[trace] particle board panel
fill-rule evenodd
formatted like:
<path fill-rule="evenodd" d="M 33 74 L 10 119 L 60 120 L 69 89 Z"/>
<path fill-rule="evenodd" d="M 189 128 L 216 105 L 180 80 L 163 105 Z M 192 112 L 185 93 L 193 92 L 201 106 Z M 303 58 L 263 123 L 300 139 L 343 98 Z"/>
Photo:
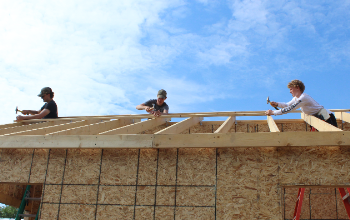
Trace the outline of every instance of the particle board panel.
<path fill-rule="evenodd" d="M 337 209 L 338 219 L 345 219 L 349 218 L 346 211 L 343 201 L 339 193 L 338 189 L 336 189 L 337 192 L 336 197 L 336 201 Z"/>
<path fill-rule="evenodd" d="M 310 126 L 309 126 L 304 122 L 300 122 L 302 123 L 278 123 L 277 125 L 280 131 L 282 132 L 286 132 L 303 131 L 308 131 L 310 130 Z"/>
<path fill-rule="evenodd" d="M 174 149 L 159 149 L 159 153 L 158 172 L 158 185 L 175 185 L 176 183 L 176 176 L 177 156 L 177 149 L 172 148 Z"/>
<path fill-rule="evenodd" d="M 100 169 L 101 157 L 101 149 L 70 149 L 68 151 L 65 170 L 64 179 L 64 184 L 97 184 L 98 182 Z"/>
<path fill-rule="evenodd" d="M 176 209 L 176 213 L 175 220 L 182 219 L 195 219 L 208 220 L 212 220 L 216 219 L 215 216 L 215 208 L 207 207 L 177 207 Z"/>
<path fill-rule="evenodd" d="M 156 149 L 141 149 L 140 152 L 139 166 L 138 177 L 138 185 L 154 185 L 156 184 L 157 166 L 157 162 L 158 150 Z"/>
<path fill-rule="evenodd" d="M 216 181 L 215 175 L 216 169 L 216 149 L 212 148 L 201 148 L 197 149 L 191 148 L 187 148 L 183 149 L 179 149 L 178 164 L 177 185 L 215 185 Z"/>
<path fill-rule="evenodd" d="M 337 219 L 337 214 L 336 205 L 335 194 L 312 194 L 312 192 L 310 196 L 311 208 L 311 219 Z"/>
<path fill-rule="evenodd" d="M 43 202 L 46 203 L 59 203 L 60 201 L 60 197 L 61 193 L 62 185 L 48 185 L 46 184 L 44 189 Z"/>
<path fill-rule="evenodd" d="M 137 166 L 139 149 L 105 149 L 103 152 L 102 165 L 100 179 L 100 185 L 136 185 Z"/>
<path fill-rule="evenodd" d="M 60 204 L 59 219 L 63 219 L 88 220 L 93 220 L 95 219 L 95 215 L 96 205 L 87 205 L 67 204 Z"/>
<path fill-rule="evenodd" d="M 87 204 L 96 204 L 97 196 L 97 192 L 98 186 L 96 185 L 91 186 L 87 185 L 63 185 L 62 189 L 61 202 L 62 203 L 66 203 Z"/>
<path fill-rule="evenodd" d="M 66 157 L 66 150 L 64 149 L 51 149 L 49 155 L 49 162 L 47 170 L 46 179 L 46 183 L 49 184 L 61 184 L 63 180 L 63 175 Z"/>
<path fill-rule="evenodd" d="M 157 186 L 157 192 L 156 190 L 157 196 L 156 201 L 156 205 L 169 206 L 174 206 L 175 204 L 175 187 L 171 187 Z"/>
<path fill-rule="evenodd" d="M 153 186 L 138 186 L 137 189 L 136 205 L 154 205 L 155 195 L 155 187 Z"/>
<path fill-rule="evenodd" d="M 33 150 L 31 149 L 3 149 L 0 162 L 1 166 L 0 173 L 0 182 L 7 182 L 24 183 L 28 183 L 32 159 Z"/>
<path fill-rule="evenodd" d="M 198 124 L 190 127 L 189 129 L 189 133 L 213 133 L 221 126 L 218 124 L 204 124 L 200 125 L 198 122 Z"/>
<path fill-rule="evenodd" d="M 122 205 L 134 205 L 135 201 L 135 195 L 136 187 L 134 186 L 99 186 L 99 189 L 98 204 L 112 204 L 117 205 L 115 204 Z"/>
<path fill-rule="evenodd" d="M 154 207 L 135 207 L 135 219 L 154 219 Z"/>
<path fill-rule="evenodd" d="M 280 184 L 285 185 L 348 185 L 350 177 L 350 162 L 348 158 L 350 158 L 350 147 L 306 147 L 302 148 L 294 147 L 279 149 L 280 167 Z"/>
<path fill-rule="evenodd" d="M 49 149 L 35 149 L 34 151 L 34 155 L 32 165 L 30 179 L 30 183 L 43 183 L 45 180 L 46 171 L 47 167 L 48 155 Z"/>
<path fill-rule="evenodd" d="M 130 206 L 122 206 L 104 205 L 98 205 L 97 208 L 96 219 L 100 220 L 113 219 L 133 219 L 134 213 L 134 207 Z"/>
<path fill-rule="evenodd" d="M 178 206 L 215 206 L 215 188 L 213 187 L 177 187 L 176 204 Z"/>
<path fill-rule="evenodd" d="M 55 204 L 43 203 L 40 210 L 40 219 L 44 220 L 49 219 L 57 219 L 58 215 L 59 204 Z"/>
<path fill-rule="evenodd" d="M 174 220 L 174 207 L 155 207 L 155 219 L 160 220 Z"/>

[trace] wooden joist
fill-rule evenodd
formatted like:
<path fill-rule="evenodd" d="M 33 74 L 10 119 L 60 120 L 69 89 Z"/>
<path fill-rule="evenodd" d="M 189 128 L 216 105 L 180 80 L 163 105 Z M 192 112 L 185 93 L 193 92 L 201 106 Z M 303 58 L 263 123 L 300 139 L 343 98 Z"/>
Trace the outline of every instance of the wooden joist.
<path fill-rule="evenodd" d="M 345 112 L 335 112 L 334 114 L 337 119 L 350 123 L 350 114 Z"/>
<path fill-rule="evenodd" d="M 118 120 L 106 121 L 84 125 L 81 126 L 68 129 L 55 132 L 48 134 L 48 135 L 52 134 L 53 135 L 96 135 L 102 132 L 108 131 L 116 128 L 131 124 L 133 123 L 133 119 L 116 119 Z"/>
<path fill-rule="evenodd" d="M 236 119 L 236 117 L 234 116 L 230 116 L 215 132 L 213 133 L 227 133 L 230 129 L 234 123 Z"/>
<path fill-rule="evenodd" d="M 192 126 L 197 124 L 204 119 L 202 118 L 204 117 L 191 117 L 189 118 L 184 120 L 170 126 L 162 130 L 155 133 L 156 134 L 176 134 L 180 133 L 185 130 Z"/>
<path fill-rule="evenodd" d="M 271 116 L 267 116 L 267 122 L 271 133 L 272 132 L 280 132 L 275 122 Z"/>
<path fill-rule="evenodd" d="M 324 121 L 319 119 L 314 116 L 308 115 L 304 113 L 301 113 L 301 116 L 304 121 L 315 128 L 319 131 L 342 131 L 342 130 Z"/>
<path fill-rule="evenodd" d="M 100 135 L 106 135 L 125 134 L 136 134 L 143 131 L 153 128 L 162 124 L 166 123 L 167 120 L 171 120 L 170 119 L 164 118 L 154 118 L 156 119 L 151 119 L 133 124 L 110 130 L 105 132 L 101 132 Z"/>

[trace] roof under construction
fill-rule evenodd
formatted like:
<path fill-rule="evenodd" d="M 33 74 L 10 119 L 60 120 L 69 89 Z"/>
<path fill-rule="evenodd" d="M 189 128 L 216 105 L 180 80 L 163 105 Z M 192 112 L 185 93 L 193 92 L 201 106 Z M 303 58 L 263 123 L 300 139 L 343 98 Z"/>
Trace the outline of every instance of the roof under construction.
<path fill-rule="evenodd" d="M 183 113 L 165 115 L 155 118 L 148 114 L 69 117 L 54 119 L 21 121 L 0 126 L 0 203 L 19 206 L 27 185 L 34 187 L 28 194 L 42 199 L 29 203 L 25 210 L 29 213 L 38 214 L 39 219 L 293 219 L 294 208 L 298 197 L 298 188 L 306 188 L 301 218 L 316 219 L 325 218 L 329 219 L 346 218 L 347 214 L 340 196 L 333 189 L 350 187 L 350 109 L 343 110 L 333 110 L 338 122 L 337 128 L 315 117 L 298 112 L 302 119 L 287 119 L 275 120 L 269 115 L 266 120 L 236 120 L 249 116 L 264 116 L 264 111 Z M 213 117 L 227 118 L 223 121 L 209 121 Z M 320 132 L 310 132 L 310 125 L 316 128 Z"/>

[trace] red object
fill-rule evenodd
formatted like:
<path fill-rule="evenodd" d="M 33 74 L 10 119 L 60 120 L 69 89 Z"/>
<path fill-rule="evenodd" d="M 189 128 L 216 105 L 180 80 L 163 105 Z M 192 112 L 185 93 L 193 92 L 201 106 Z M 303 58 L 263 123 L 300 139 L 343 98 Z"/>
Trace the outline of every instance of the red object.
<path fill-rule="evenodd" d="M 305 188 L 299 188 L 298 193 L 298 198 L 296 204 L 294 213 L 293 220 L 299 220 L 300 218 L 302 204 L 305 190 Z"/>
<path fill-rule="evenodd" d="M 347 214 L 350 220 L 350 195 L 349 197 L 350 191 L 350 187 L 349 189 L 348 187 L 346 192 L 345 188 L 338 188 L 339 191 L 342 198 L 343 203 L 344 203 Z"/>

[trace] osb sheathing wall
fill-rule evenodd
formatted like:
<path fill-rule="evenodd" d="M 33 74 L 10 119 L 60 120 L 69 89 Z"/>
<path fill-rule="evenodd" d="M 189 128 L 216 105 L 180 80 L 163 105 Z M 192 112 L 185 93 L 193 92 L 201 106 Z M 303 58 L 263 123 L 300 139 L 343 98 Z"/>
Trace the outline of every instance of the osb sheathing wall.
<path fill-rule="evenodd" d="M 216 149 L 212 148 L 200 149 L 129 149 L 89 150 L 83 149 L 57 150 L 34 150 L 34 158 L 32 150 L 15 150 L 3 149 L 1 154 L 2 168 L 0 172 L 1 182 L 44 183 L 41 219 L 63 219 L 96 219 L 117 219 L 152 219 L 155 214 L 156 219 L 216 219 L 264 219 L 283 219 L 283 208 L 282 202 L 285 194 L 283 186 L 300 185 L 349 185 L 350 173 L 350 147 L 292 147 L 290 148 L 238 148 Z M 17 160 L 12 159 L 15 154 Z M 292 199 L 297 196 L 293 194 Z M 31 164 L 26 168 L 27 163 Z"/>
<path fill-rule="evenodd" d="M 286 218 L 290 218 L 296 197 L 295 190 L 284 187 L 301 185 L 324 186 L 350 185 L 350 147 L 266 147 L 262 148 L 198 148 L 166 149 L 70 149 L 1 149 L 0 183 L 20 183 L 43 184 L 43 199 L 40 219 L 179 219 L 283 219 L 285 211 Z M 313 201 L 330 201 L 326 195 L 317 193 L 317 189 L 305 192 L 305 205 L 309 197 Z M 325 202 L 325 206 L 314 206 L 312 213 L 325 216 L 324 207 L 330 204 Z M 237 125 L 242 132 L 248 132 L 247 127 L 253 129 L 255 125 Z M 192 129 L 193 133 L 200 131 L 200 125 Z M 263 132 L 263 126 L 258 125 L 258 132 Z M 301 124 L 299 129 L 306 129 L 305 124 Z M 216 125 L 205 125 L 209 130 Z M 284 200 L 290 205 L 284 206 Z M 308 215 L 306 210 L 302 215 Z"/>

